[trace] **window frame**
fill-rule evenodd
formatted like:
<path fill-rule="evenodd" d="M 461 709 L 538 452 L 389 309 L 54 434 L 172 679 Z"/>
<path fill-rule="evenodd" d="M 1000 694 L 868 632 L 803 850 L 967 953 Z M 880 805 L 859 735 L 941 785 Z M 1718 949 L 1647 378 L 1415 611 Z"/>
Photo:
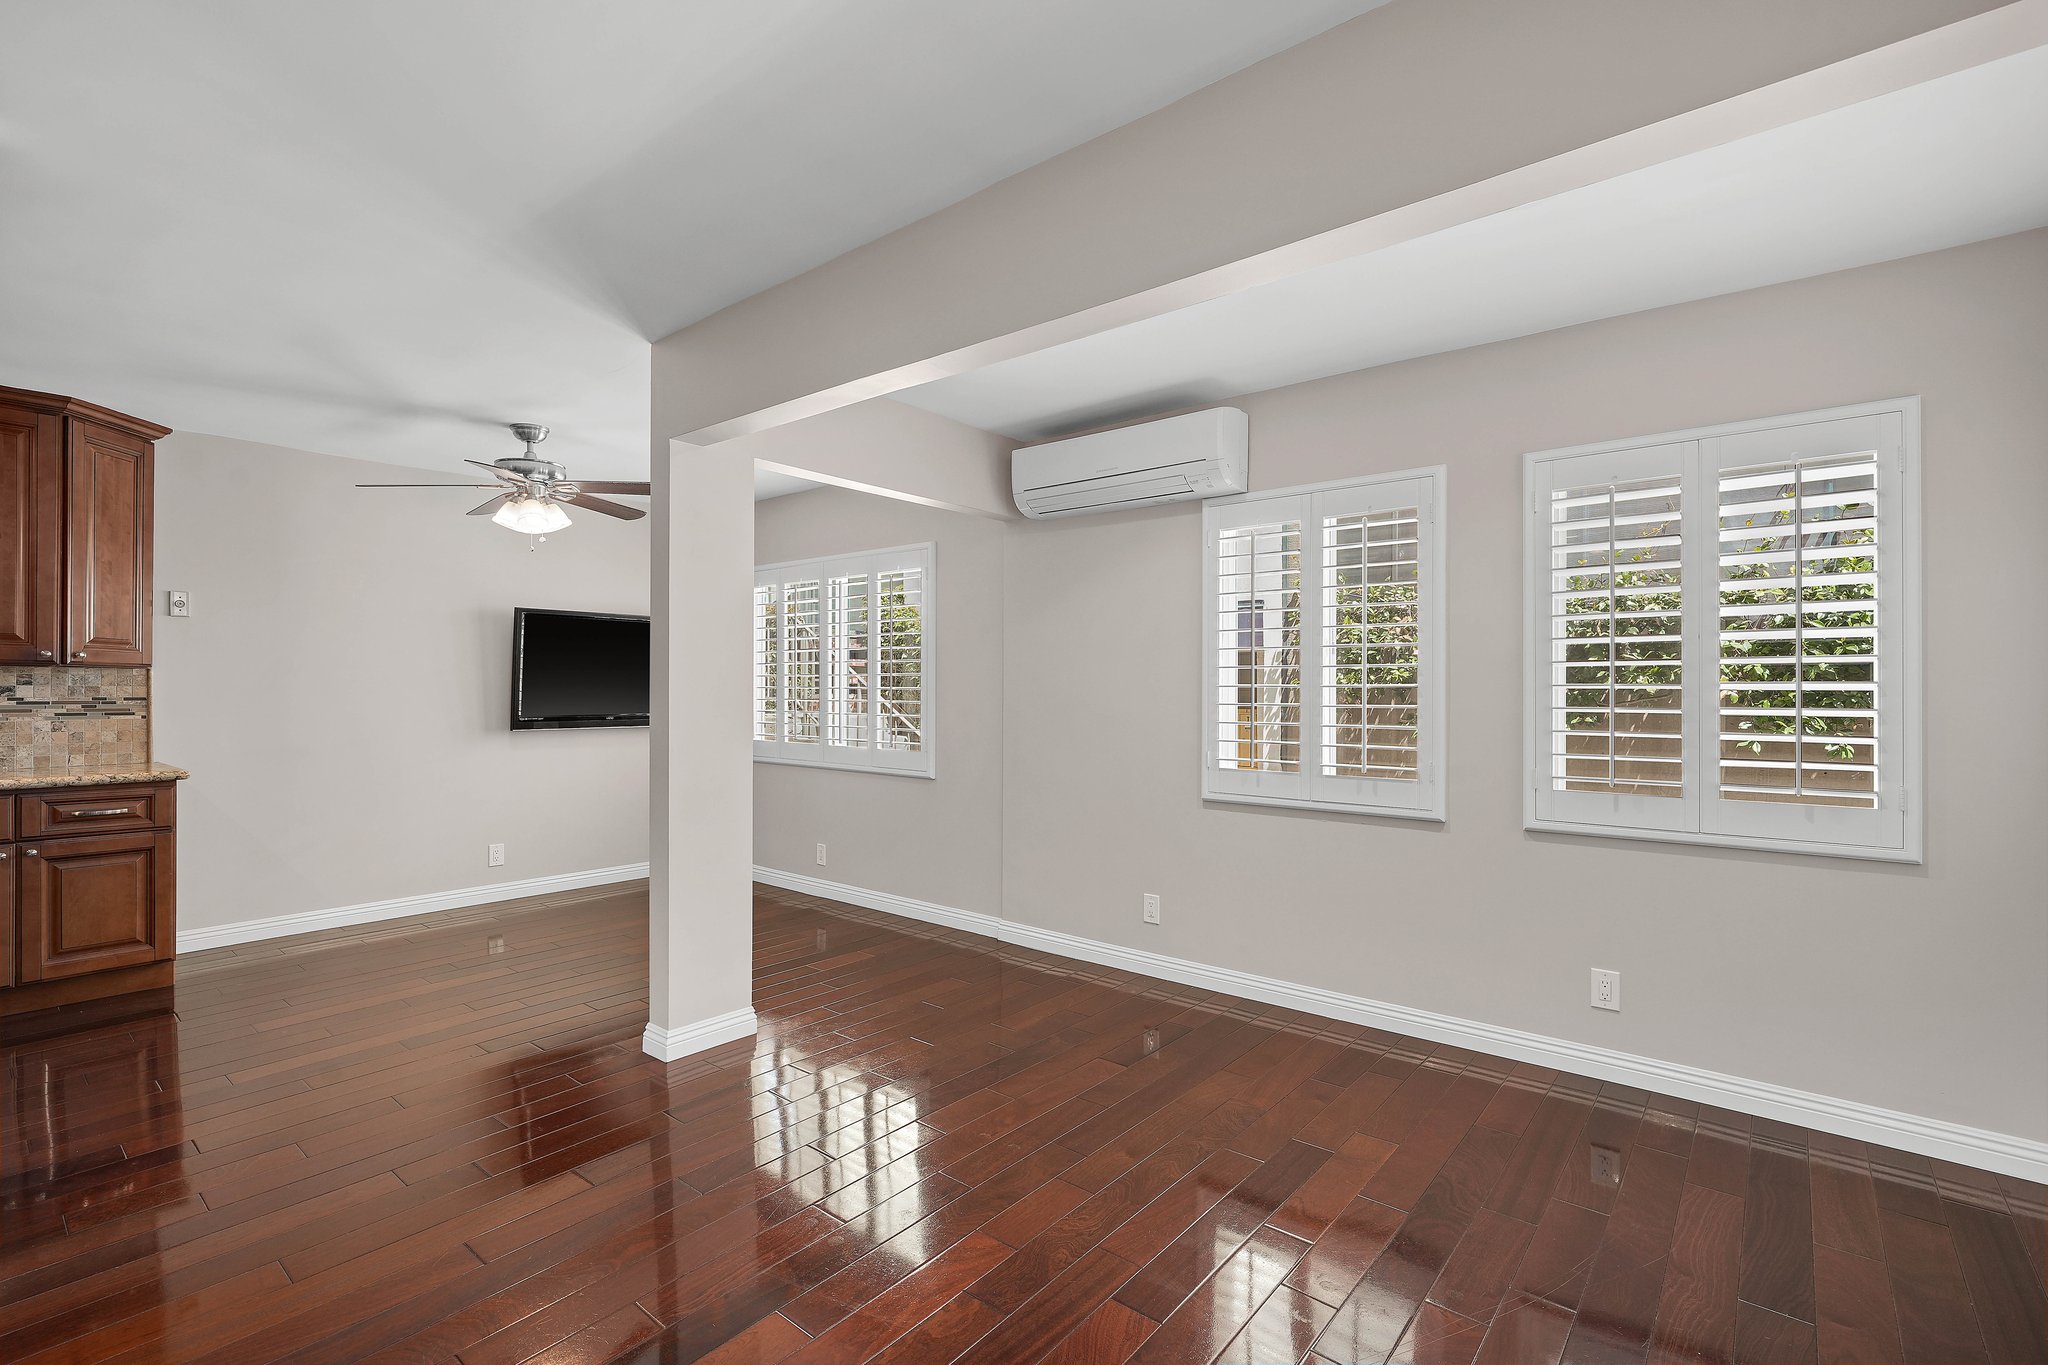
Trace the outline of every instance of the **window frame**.
<path fill-rule="evenodd" d="M 782 637 L 778 689 L 781 739 L 753 739 L 753 758 L 758 763 L 931 779 L 937 777 L 937 674 L 936 547 L 932 541 L 881 549 L 756 565 L 753 589 L 775 585 L 779 604 L 778 625 L 786 623 L 786 587 L 791 581 L 817 580 L 822 631 L 827 626 L 831 578 L 863 573 L 869 576 L 870 660 L 874 660 L 872 618 L 880 575 L 910 567 L 921 573 L 919 684 L 919 748 L 914 751 L 876 748 L 872 715 L 868 720 L 862 745 L 827 743 L 830 721 L 825 711 L 828 682 L 834 667 L 829 650 L 821 649 L 819 659 L 821 708 L 818 744 L 795 744 L 788 741 L 788 644 Z M 750 726 L 759 727 L 760 664 L 757 654 L 754 666 L 754 701 L 750 703 Z M 751 596 L 750 615 L 758 610 Z"/>
<path fill-rule="evenodd" d="M 1906 397 L 1530 453 L 1524 456 L 1524 828 L 1529 831 L 1917 864 L 1924 862 L 1924 685 L 1920 402 Z M 1833 439 L 1859 429 L 1875 433 L 1878 537 L 1875 650 L 1878 805 L 1868 810 L 1814 804 L 1730 800 L 1720 795 L 1721 677 L 1720 480 L 1729 471 L 1825 453 L 1800 448 L 1815 441 L 1865 449 Z M 1675 452 L 1679 467 L 1681 553 L 1683 793 L 1675 799 L 1556 791 L 1552 778 L 1551 492 L 1601 473 L 1634 477 Z M 1561 480 L 1562 469 L 1575 463 L 1584 472 Z"/>
<path fill-rule="evenodd" d="M 1201 797 L 1202 801 L 1436 822 L 1445 821 L 1446 659 L 1446 465 L 1436 465 L 1206 500 L 1203 505 L 1199 648 Z M 1419 662 L 1416 779 L 1327 776 L 1319 772 L 1322 743 L 1322 642 L 1309 636 L 1310 622 L 1320 620 L 1323 602 L 1322 519 L 1410 505 L 1417 509 Z M 1299 520 L 1301 527 L 1301 615 L 1303 626 L 1299 736 L 1300 772 L 1227 772 L 1217 766 L 1221 722 L 1216 632 L 1219 579 L 1218 531 L 1253 516 L 1266 520 Z"/>

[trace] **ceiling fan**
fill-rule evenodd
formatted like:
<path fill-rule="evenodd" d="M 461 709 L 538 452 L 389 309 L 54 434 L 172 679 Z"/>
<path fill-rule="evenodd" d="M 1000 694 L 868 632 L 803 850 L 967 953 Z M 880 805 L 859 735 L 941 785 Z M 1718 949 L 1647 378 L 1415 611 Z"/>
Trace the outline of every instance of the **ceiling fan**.
<path fill-rule="evenodd" d="M 612 517 L 630 520 L 645 517 L 646 511 L 611 501 L 597 494 L 648 496 L 649 482 L 571 481 L 563 465 L 540 458 L 534 447 L 550 433 L 546 426 L 529 423 L 512 423 L 509 430 L 526 445 L 523 454 L 489 463 L 473 460 L 463 461 L 490 472 L 498 482 L 491 484 L 357 484 L 358 488 L 419 488 L 464 487 L 496 491 L 496 496 L 467 512 L 471 516 L 490 515 L 495 523 L 525 534 L 544 535 L 572 524 L 564 505 L 572 505 Z"/>

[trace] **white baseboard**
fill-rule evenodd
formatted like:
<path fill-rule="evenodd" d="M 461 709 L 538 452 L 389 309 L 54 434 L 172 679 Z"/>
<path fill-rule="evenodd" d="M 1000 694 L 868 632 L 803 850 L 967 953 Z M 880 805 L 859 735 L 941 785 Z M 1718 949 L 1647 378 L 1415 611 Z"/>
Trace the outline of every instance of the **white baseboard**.
<path fill-rule="evenodd" d="M 351 926 L 647 878 L 650 865 L 641 863 L 518 880 L 207 927 L 179 929 L 177 947 L 181 954 L 334 928 Z"/>
<path fill-rule="evenodd" d="M 760 882 L 1071 958 L 1499 1056 L 1620 1083 L 2039 1182 L 2048 1182 L 2048 1143 L 1473 1020 L 1465 1019 L 1070 935 L 988 915 L 757 866 L 753 875 Z"/>
<path fill-rule="evenodd" d="M 752 1008 L 744 1008 L 671 1029 L 663 1029 L 650 1021 L 643 1032 L 642 1051 L 666 1064 L 753 1035 L 759 1030 L 756 1015 Z"/>

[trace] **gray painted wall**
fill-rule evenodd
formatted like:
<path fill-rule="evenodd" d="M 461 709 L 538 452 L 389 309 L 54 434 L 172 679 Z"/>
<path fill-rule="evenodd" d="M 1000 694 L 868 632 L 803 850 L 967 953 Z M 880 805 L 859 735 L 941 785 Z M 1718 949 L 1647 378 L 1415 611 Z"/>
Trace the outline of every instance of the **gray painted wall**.
<path fill-rule="evenodd" d="M 757 762 L 754 766 L 754 860 L 760 865 L 991 915 L 1002 913 L 1002 836 L 1004 523 L 829 487 L 763 502 L 756 509 L 756 561 L 768 563 L 926 542 L 934 543 L 937 723 L 934 779 L 826 770 Z M 815 844 L 827 843 L 830 863 L 821 869 L 814 862 Z"/>
<path fill-rule="evenodd" d="M 158 445 L 154 748 L 158 758 L 193 770 L 180 792 L 180 924 L 194 928 L 643 861 L 648 855 L 648 731 L 508 731 L 511 608 L 519 605 L 646 612 L 649 590 L 647 525 L 585 515 L 530 554 L 525 538 L 463 513 L 486 494 L 355 490 L 362 481 L 449 482 L 450 476 L 180 432 Z M 162 591 L 178 587 L 193 594 L 190 619 L 164 617 Z M 508 844 L 504 868 L 486 866 L 488 843 Z"/>
<path fill-rule="evenodd" d="M 2038 374 L 2048 343 L 2048 231 L 1251 395 L 1254 487 L 1270 488 L 1440 462 L 1449 465 L 1449 821 L 1445 826 L 1212 804 L 1199 800 L 1199 507 L 1011 526 L 961 519 L 941 548 L 945 767 L 988 721 L 987 696 L 961 693 L 1000 660 L 1000 803 L 981 791 L 935 802 L 903 780 L 756 768 L 756 860 L 771 866 L 975 910 L 946 885 L 988 895 L 981 850 L 999 840 L 1003 914 L 1050 929 L 2038 1139 L 2047 1138 L 2048 858 L 2037 778 L 2048 749 L 2048 712 L 2022 698 L 1986 724 L 1991 688 L 2048 676 L 2048 639 L 1988 584 L 2048 581 L 2048 392 Z M 1522 452 L 1907 394 L 1924 397 L 1928 767 L 1926 866 L 1915 867 L 1525 833 L 1521 828 Z M 763 559 L 914 539 L 915 507 L 810 493 L 762 509 Z M 809 854 L 828 818 L 869 834 L 862 860 L 815 869 Z M 1626 1010 L 1610 1015 L 1587 1007 L 1587 968 L 1596 965 L 1624 973 Z M 989 561 L 1002 562 L 1001 631 L 990 631 L 982 596 Z M 1165 896 L 1162 926 L 1139 922 L 1145 891 Z M 874 830 L 930 829 L 893 844 Z"/>
<path fill-rule="evenodd" d="M 1254 486 L 1271 488 L 1441 462 L 1448 465 L 1448 824 L 1430 825 L 1204 805 L 1198 798 L 1198 509 L 1024 527 L 1011 538 L 1006 604 L 1005 912 L 1053 929 L 2039 1139 L 2048 1136 L 2048 891 L 2039 776 L 2048 747 L 2048 714 L 2023 691 L 2048 673 L 2048 635 L 2024 625 L 2010 586 L 2048 580 L 2048 385 L 2048 231 L 1320 381 L 1250 397 Z M 1521 828 L 1522 452 L 1906 394 L 1923 396 L 1927 620 L 1927 865 L 1913 867 L 1525 833 Z M 1589 966 L 1621 970 L 1626 1010 L 1610 1015 L 1587 1007 Z M 1139 923 L 1143 891 L 1165 895 L 1163 926 Z M 1094 697 L 1095 722 L 1072 723 Z"/>

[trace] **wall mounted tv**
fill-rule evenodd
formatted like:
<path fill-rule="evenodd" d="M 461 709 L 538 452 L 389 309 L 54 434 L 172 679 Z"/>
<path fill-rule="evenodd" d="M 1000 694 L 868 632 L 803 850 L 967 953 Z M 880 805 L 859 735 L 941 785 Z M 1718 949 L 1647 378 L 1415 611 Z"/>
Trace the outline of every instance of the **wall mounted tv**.
<path fill-rule="evenodd" d="M 514 609 L 511 726 L 512 730 L 648 726 L 650 705 L 650 629 L 648 617 L 525 608 Z"/>

